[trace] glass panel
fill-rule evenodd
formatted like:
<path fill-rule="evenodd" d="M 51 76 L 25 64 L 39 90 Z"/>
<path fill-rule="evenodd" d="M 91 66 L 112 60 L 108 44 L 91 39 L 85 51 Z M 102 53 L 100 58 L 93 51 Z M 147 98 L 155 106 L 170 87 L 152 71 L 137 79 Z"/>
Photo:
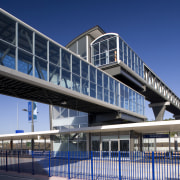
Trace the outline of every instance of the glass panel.
<path fill-rule="evenodd" d="M 72 77 L 72 89 L 78 92 L 80 92 L 80 77 L 73 74 Z"/>
<path fill-rule="evenodd" d="M 119 105 L 119 96 L 120 92 L 119 87 L 119 82 L 115 81 L 115 103 L 118 107 Z"/>
<path fill-rule="evenodd" d="M 110 103 L 113 104 L 114 104 L 114 92 L 110 92 Z"/>
<path fill-rule="evenodd" d="M 129 110 L 132 111 L 133 111 L 133 103 L 132 105 L 133 99 L 133 93 L 131 89 L 129 89 Z"/>
<path fill-rule="evenodd" d="M 49 62 L 54 64 L 60 66 L 60 48 L 54 44 L 50 42 L 49 45 Z"/>
<path fill-rule="evenodd" d="M 117 51 L 115 50 L 111 51 L 109 53 L 109 63 L 114 62 L 118 61 L 117 60 Z"/>
<path fill-rule="evenodd" d="M 103 141 L 102 144 L 102 151 L 109 151 L 109 141 Z"/>
<path fill-rule="evenodd" d="M 136 112 L 136 94 L 133 90 L 133 112 Z"/>
<path fill-rule="evenodd" d="M 102 100 L 102 87 L 101 86 L 97 86 L 97 99 Z"/>
<path fill-rule="evenodd" d="M 109 50 L 116 49 L 117 47 L 116 41 L 116 37 L 109 39 Z"/>
<path fill-rule="evenodd" d="M 118 151 L 118 141 L 111 141 L 111 151 Z"/>
<path fill-rule="evenodd" d="M 125 109 L 129 110 L 129 101 L 128 103 L 129 99 L 129 93 L 128 88 L 129 87 L 125 86 Z"/>
<path fill-rule="evenodd" d="M 43 38 L 40 36 L 36 34 L 35 37 L 35 54 L 40 57 L 45 59 L 46 61 L 47 59 L 47 40 L 44 38 Z"/>
<path fill-rule="evenodd" d="M 92 151 L 100 151 L 100 141 L 98 140 L 93 140 L 92 143 Z"/>
<path fill-rule="evenodd" d="M 109 85 L 108 87 L 108 77 L 105 73 L 104 76 L 104 88 L 108 89 Z"/>
<path fill-rule="evenodd" d="M 110 83 L 110 91 L 114 91 L 114 79 L 110 78 L 109 77 Z"/>
<path fill-rule="evenodd" d="M 123 42 L 120 38 L 119 41 L 119 54 L 120 60 L 124 61 L 123 60 Z"/>
<path fill-rule="evenodd" d="M 107 40 L 100 42 L 100 53 L 102 53 L 108 51 Z"/>
<path fill-rule="evenodd" d="M 42 60 L 36 57 L 35 60 L 35 77 L 42 79 L 47 81 L 47 61 Z"/>
<path fill-rule="evenodd" d="M 100 65 L 107 64 L 109 64 L 109 57 L 108 52 L 106 53 L 104 53 L 100 55 L 100 59 L 101 57 L 100 61 Z"/>
<path fill-rule="evenodd" d="M 90 96 L 96 98 L 96 84 L 92 83 L 90 83 Z"/>
<path fill-rule="evenodd" d="M 125 94 L 125 86 L 122 84 L 120 84 L 121 92 L 120 90 L 121 96 L 121 108 L 124 108 Z"/>
<path fill-rule="evenodd" d="M 32 36 L 32 31 L 31 31 L 20 24 L 18 26 L 18 45 L 19 47 L 24 49 L 30 52 L 32 52 L 33 47 Z"/>
<path fill-rule="evenodd" d="M 88 64 L 86 62 L 82 61 L 81 62 L 81 76 L 84 78 L 88 79 Z"/>
<path fill-rule="evenodd" d="M 131 61 L 132 56 L 131 58 L 131 50 L 129 46 L 128 49 L 128 65 L 131 69 L 132 66 L 131 65 L 132 62 Z"/>
<path fill-rule="evenodd" d="M 124 62 L 127 66 L 127 45 L 128 44 L 124 43 Z"/>
<path fill-rule="evenodd" d="M 61 117 L 64 118 L 68 117 L 68 109 L 66 108 L 61 108 Z"/>
<path fill-rule="evenodd" d="M 15 44 L 15 21 L 12 20 L 6 16 L 1 13 L 0 14 L 0 39 L 2 39 L 12 44 Z"/>
<path fill-rule="evenodd" d="M 52 64 L 49 64 L 49 82 L 53 82 L 51 83 L 58 85 L 60 84 L 60 67 L 56 66 Z"/>
<path fill-rule="evenodd" d="M 85 79 L 82 79 L 82 93 L 86 95 L 89 95 L 89 81 Z"/>
<path fill-rule="evenodd" d="M 79 147 L 78 151 L 87 151 L 86 146 L 86 141 L 79 141 L 79 144 L 78 149 Z"/>
<path fill-rule="evenodd" d="M 61 82 L 61 86 L 66 88 L 71 89 L 71 76 L 70 78 L 71 74 L 69 71 L 67 71 L 62 69 L 62 75 Z"/>
<path fill-rule="evenodd" d="M 90 81 L 96 83 L 96 69 L 92 66 L 90 66 Z"/>
<path fill-rule="evenodd" d="M 132 70 L 135 71 L 135 55 L 133 51 L 132 52 Z"/>
<path fill-rule="evenodd" d="M 61 62 L 62 60 L 61 64 L 62 62 L 62 67 L 70 71 L 70 64 L 71 66 L 70 61 L 70 57 L 72 55 L 63 49 L 62 50 Z"/>
<path fill-rule="evenodd" d="M 129 140 L 120 140 L 120 151 L 129 151 Z"/>
<path fill-rule="evenodd" d="M 78 75 L 80 75 L 80 59 L 74 56 L 72 56 L 72 72 Z"/>
<path fill-rule="evenodd" d="M 32 60 L 32 55 L 29 54 L 19 50 L 18 55 L 18 71 L 22 72 L 26 74 L 33 75 L 33 71 Z"/>
<path fill-rule="evenodd" d="M 99 54 L 99 43 L 95 44 L 93 46 L 93 55 L 95 55 Z"/>
<path fill-rule="evenodd" d="M 139 72 L 138 63 L 138 57 L 135 53 L 135 71 L 138 75 Z"/>
<path fill-rule="evenodd" d="M 109 102 L 108 98 L 109 96 L 108 97 L 109 91 L 106 89 L 104 89 L 104 100 L 105 102 Z"/>
<path fill-rule="evenodd" d="M 78 116 L 79 112 L 71 109 L 69 109 L 69 117 L 74 117 Z"/>
<path fill-rule="evenodd" d="M 12 69 L 15 69 L 15 48 L 7 44 L 0 41 L 0 65 L 2 65 L 8 67 Z"/>
<path fill-rule="evenodd" d="M 97 71 L 97 84 L 100 86 L 102 86 L 102 72 L 98 70 Z"/>
<path fill-rule="evenodd" d="M 96 67 L 97 66 L 102 65 L 100 64 L 99 55 L 95 55 L 97 56 L 92 57 L 92 61 Z"/>

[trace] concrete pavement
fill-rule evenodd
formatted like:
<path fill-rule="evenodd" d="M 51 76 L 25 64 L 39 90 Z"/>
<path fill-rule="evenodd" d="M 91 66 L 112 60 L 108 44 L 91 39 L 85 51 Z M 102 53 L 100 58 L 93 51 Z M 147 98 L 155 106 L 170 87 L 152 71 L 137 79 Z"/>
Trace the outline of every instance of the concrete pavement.
<path fill-rule="evenodd" d="M 52 176 L 54 177 L 50 177 L 39 175 L 32 175 L 24 173 L 9 172 L 8 170 L 8 172 L 4 171 L 0 171 L 0 180 L 67 180 L 67 178 L 58 177 Z M 70 179 L 73 180 L 77 180 L 75 179 Z"/>

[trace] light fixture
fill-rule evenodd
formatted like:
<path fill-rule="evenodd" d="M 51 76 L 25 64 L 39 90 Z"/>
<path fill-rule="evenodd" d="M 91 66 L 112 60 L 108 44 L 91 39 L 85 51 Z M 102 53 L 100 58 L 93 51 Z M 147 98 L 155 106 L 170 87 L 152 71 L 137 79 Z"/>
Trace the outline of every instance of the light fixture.
<path fill-rule="evenodd" d="M 62 105 L 67 105 L 67 101 L 64 100 L 59 103 Z"/>

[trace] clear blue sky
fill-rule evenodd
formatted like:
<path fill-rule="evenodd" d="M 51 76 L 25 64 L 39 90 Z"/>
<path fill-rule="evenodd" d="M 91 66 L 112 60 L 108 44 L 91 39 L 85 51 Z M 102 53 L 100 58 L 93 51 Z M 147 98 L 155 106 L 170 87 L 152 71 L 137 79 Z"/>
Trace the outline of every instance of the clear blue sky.
<path fill-rule="evenodd" d="M 2 8 L 28 24 L 64 46 L 75 37 L 92 27 L 98 25 L 107 32 L 114 32 L 119 34 L 153 71 L 174 91 L 176 95 L 180 97 L 180 87 L 179 83 L 180 71 L 179 69 L 180 65 L 180 0 L 108 0 L 41 0 L 31 0 L 27 1 L 23 0 L 19 0 L 15 1 L 11 0 L 0 0 L 1 9 Z M 20 110 L 27 107 L 27 101 L 22 100 L 0 95 L 0 134 L 7 133 L 13 133 L 17 125 L 17 103 L 19 103 L 19 127 L 27 132 L 31 130 L 30 125 L 27 121 L 27 113 Z M 35 124 L 35 131 L 44 130 L 49 130 L 49 119 L 48 106 L 46 105 L 38 104 L 38 120 Z M 146 114 L 149 120 L 155 119 L 151 109 L 146 108 Z M 172 117 L 172 114 L 166 113 L 166 118 Z"/>

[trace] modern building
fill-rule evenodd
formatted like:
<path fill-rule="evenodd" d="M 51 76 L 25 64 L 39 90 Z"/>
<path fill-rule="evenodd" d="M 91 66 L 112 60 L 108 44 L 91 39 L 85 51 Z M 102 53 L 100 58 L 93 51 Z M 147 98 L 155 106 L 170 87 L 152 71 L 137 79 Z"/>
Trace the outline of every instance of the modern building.
<path fill-rule="evenodd" d="M 142 129 L 149 125 L 144 122 L 147 119 L 144 114 L 145 108 L 145 99 L 149 101 L 154 112 L 156 121 L 162 121 L 165 109 L 172 113 L 177 120 L 180 116 L 180 100 L 172 91 L 144 62 L 117 33 L 106 33 L 98 25 L 81 34 L 64 47 L 0 8 L 0 93 L 16 97 L 32 100 L 50 105 L 50 128 L 51 132 L 40 134 L 46 138 L 50 136 L 53 143 L 53 150 L 58 151 L 116 151 L 143 150 L 143 137 L 146 138 L 146 133 L 169 133 L 169 127 L 173 131 L 177 131 L 178 122 L 170 124 L 166 123 L 162 124 L 165 128 L 156 129 L 161 126 L 161 123 L 155 123 L 156 127 L 150 125 L 147 132 Z M 0 136 L 0 139 L 4 140 L 8 138 L 19 139 L 23 137 L 28 138 L 33 138 L 40 133 L 26 135 L 18 135 Z"/>

